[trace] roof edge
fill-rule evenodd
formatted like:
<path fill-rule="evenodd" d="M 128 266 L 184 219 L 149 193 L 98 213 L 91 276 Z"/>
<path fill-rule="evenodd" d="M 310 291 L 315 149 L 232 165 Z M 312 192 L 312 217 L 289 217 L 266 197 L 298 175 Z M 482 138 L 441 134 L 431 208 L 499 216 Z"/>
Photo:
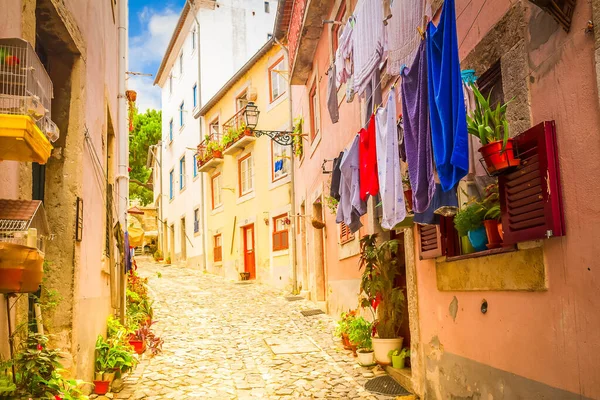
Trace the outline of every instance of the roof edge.
<path fill-rule="evenodd" d="M 189 2 L 186 1 L 172 35 L 158 70 L 156 74 L 153 86 L 158 84 L 163 73 L 168 59 L 178 38 L 190 10 Z"/>

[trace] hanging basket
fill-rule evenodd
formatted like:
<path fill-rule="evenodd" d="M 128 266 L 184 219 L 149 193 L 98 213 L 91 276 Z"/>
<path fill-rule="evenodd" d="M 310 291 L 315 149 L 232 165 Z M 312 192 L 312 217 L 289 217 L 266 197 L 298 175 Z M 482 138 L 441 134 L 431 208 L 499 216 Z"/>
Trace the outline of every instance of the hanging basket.
<path fill-rule="evenodd" d="M 323 222 L 315 218 L 313 218 L 311 222 L 312 226 L 317 229 L 321 229 L 325 228 L 326 224 Z"/>
<path fill-rule="evenodd" d="M 42 253 L 35 248 L 7 242 L 0 242 L 0 293 L 32 293 L 37 291 L 42 281 L 43 275 L 43 265 L 44 257 Z"/>

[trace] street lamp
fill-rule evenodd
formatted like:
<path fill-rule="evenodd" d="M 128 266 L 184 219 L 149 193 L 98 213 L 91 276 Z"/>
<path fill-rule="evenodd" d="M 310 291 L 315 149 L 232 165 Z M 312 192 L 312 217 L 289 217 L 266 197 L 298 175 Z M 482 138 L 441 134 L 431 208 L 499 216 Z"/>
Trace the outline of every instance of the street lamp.
<path fill-rule="evenodd" d="M 284 131 L 280 130 L 274 131 L 258 130 L 254 130 L 258 123 L 258 119 L 260 112 L 254 102 L 250 102 L 246 105 L 244 114 L 246 126 L 249 129 L 253 132 L 255 137 L 259 137 L 265 135 L 269 137 L 274 141 L 279 144 L 283 146 L 293 146 L 293 131 Z"/>

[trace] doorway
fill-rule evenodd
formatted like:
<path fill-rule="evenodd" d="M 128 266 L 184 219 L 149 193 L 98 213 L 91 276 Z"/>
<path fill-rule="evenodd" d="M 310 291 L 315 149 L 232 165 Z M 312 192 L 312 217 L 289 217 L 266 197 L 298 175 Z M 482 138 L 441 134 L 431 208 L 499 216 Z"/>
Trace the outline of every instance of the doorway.
<path fill-rule="evenodd" d="M 326 301 L 326 288 L 325 265 L 324 233 L 324 229 L 315 227 L 313 223 L 314 260 L 316 287 L 316 301 Z M 324 221 L 323 210 L 322 204 L 319 198 L 313 205 L 313 219 L 319 221 Z"/>
<path fill-rule="evenodd" d="M 400 330 L 399 335 L 404 338 L 402 347 L 411 347 L 411 337 L 408 302 L 407 281 L 406 261 L 405 252 L 404 233 L 396 233 L 393 229 L 390 233 L 390 238 L 399 241 L 398 252 L 396 256 L 397 262 L 398 274 L 395 279 L 394 286 L 401 289 L 405 299 L 403 310 L 403 321 Z M 407 357 L 407 361 L 411 360 Z M 409 362 L 407 366 L 411 366 Z"/>
<path fill-rule="evenodd" d="M 186 232 L 186 220 L 184 216 L 182 219 L 181 217 L 181 245 L 180 243 L 181 249 L 181 258 L 184 262 L 185 261 L 187 260 L 186 247 L 186 239 L 187 241 Z"/>
<path fill-rule="evenodd" d="M 169 258 L 171 262 L 173 261 L 175 254 L 175 229 L 174 224 L 171 224 L 170 229 L 170 249 L 167 258 Z"/>
<path fill-rule="evenodd" d="M 254 224 L 243 226 L 243 241 L 244 267 L 244 271 L 250 274 L 249 279 L 256 279 L 255 259 L 254 244 L 255 246 L 254 237 Z"/>
<path fill-rule="evenodd" d="M 307 251 L 307 243 L 306 214 L 306 206 L 303 201 L 300 208 L 300 215 L 299 219 L 301 242 L 300 241 L 301 251 L 301 264 L 302 274 L 301 291 L 310 291 L 308 268 Z"/>

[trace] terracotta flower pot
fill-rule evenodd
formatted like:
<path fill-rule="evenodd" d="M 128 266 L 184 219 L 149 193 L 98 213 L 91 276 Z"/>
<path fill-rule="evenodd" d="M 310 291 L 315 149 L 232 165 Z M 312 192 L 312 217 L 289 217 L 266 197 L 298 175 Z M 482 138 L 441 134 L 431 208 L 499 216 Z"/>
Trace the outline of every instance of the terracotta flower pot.
<path fill-rule="evenodd" d="M 222 153 L 222 151 L 220 150 L 215 150 L 214 152 L 213 150 L 212 157 L 215 158 L 223 158 Z"/>
<path fill-rule="evenodd" d="M 498 232 L 500 237 L 503 243 L 504 235 L 503 237 L 504 232 L 503 231 L 502 225 L 500 222 L 498 225 Z"/>
<path fill-rule="evenodd" d="M 496 174 L 508 168 L 518 166 L 520 163 L 520 159 L 516 159 L 514 155 L 513 143 L 513 139 L 509 139 L 503 151 L 502 146 L 502 141 L 496 141 L 481 147 L 479 151 L 482 155 L 484 159 L 488 173 L 492 174 Z"/>
<path fill-rule="evenodd" d="M 146 348 L 145 342 L 143 340 L 131 339 L 129 340 L 129 344 L 133 347 L 135 352 L 139 355 L 143 354 Z"/>
<path fill-rule="evenodd" d="M 94 393 L 99 395 L 103 395 L 107 393 L 109 388 L 110 382 L 108 381 L 100 380 L 102 381 L 95 380 L 93 381 L 94 387 Z"/>
<path fill-rule="evenodd" d="M 345 350 L 350 350 L 352 349 L 351 346 L 348 334 L 346 333 L 342 333 L 342 342 Z"/>
<path fill-rule="evenodd" d="M 498 220 L 483 220 L 488 240 L 488 244 L 487 245 L 488 249 L 498 248 L 502 247 L 502 240 L 500 237 L 498 230 Z"/>

